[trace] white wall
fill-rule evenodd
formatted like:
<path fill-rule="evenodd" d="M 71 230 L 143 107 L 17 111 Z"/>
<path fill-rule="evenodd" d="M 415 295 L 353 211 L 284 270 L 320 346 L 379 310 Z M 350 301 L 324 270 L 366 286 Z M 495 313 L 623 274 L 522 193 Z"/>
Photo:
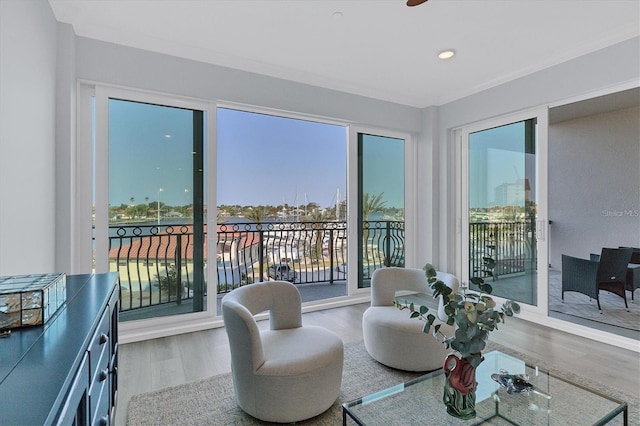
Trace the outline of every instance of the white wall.
<path fill-rule="evenodd" d="M 440 173 L 448 167 L 439 161 L 439 153 L 441 148 L 439 142 L 439 107 L 433 106 L 422 110 L 422 131 L 419 137 L 416 172 L 418 199 L 416 203 L 418 211 L 418 220 L 417 231 L 419 236 L 417 253 L 418 267 L 422 267 L 425 263 L 432 263 L 438 270 L 454 272 L 451 268 L 447 268 L 446 261 L 442 261 L 443 258 L 439 256 L 439 240 L 448 238 L 448 233 L 439 227 L 439 219 L 447 214 L 442 211 L 449 206 L 440 204 L 437 190 L 440 180 Z"/>
<path fill-rule="evenodd" d="M 80 223 L 90 227 L 92 223 L 75 217 L 74 207 L 77 202 L 77 194 L 75 190 L 76 168 L 76 91 L 75 62 L 75 33 L 71 25 L 63 23 L 57 23 L 57 34 L 56 111 L 56 147 L 55 151 L 56 177 L 56 200 L 57 204 L 55 230 L 56 257 L 55 262 L 56 270 L 70 273 L 89 272 L 77 266 L 73 255 L 74 251 L 70 249 L 75 243 L 76 228 Z"/>
<path fill-rule="evenodd" d="M 600 253 L 602 247 L 640 246 L 640 108 L 636 107 L 561 122 L 549 126 L 549 215 L 552 222 L 550 234 L 550 262 L 553 268 L 561 269 L 561 254 L 589 259 L 589 253 Z"/>
<path fill-rule="evenodd" d="M 56 23 L 49 5 L 46 1 L 0 0 L 0 275 L 55 272 L 55 220 L 56 214 L 55 157 L 56 47 Z"/>
<path fill-rule="evenodd" d="M 104 83 L 214 101 L 226 101 L 349 121 L 358 124 L 369 125 L 417 133 L 420 129 L 420 109 L 373 99 L 247 72 L 104 42 L 86 38 L 77 37 L 77 74 L 78 78 Z"/>

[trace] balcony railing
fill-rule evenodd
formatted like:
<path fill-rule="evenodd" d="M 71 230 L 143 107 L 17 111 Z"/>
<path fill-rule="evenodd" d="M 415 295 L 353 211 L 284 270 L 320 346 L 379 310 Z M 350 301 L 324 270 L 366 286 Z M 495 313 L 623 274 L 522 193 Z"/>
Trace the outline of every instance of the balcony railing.
<path fill-rule="evenodd" d="M 347 253 L 346 222 L 329 221 L 325 222 L 290 222 L 217 224 L 216 264 L 218 283 L 217 293 L 223 293 L 243 285 L 271 279 L 289 279 L 297 284 L 310 283 L 325 283 L 329 285 L 346 279 Z M 184 300 L 193 298 L 193 226 L 180 224 L 166 225 L 110 225 L 110 245 L 109 256 L 110 270 L 119 272 L 121 310 L 126 311 L 170 303 L 180 303 Z M 365 223 L 363 235 L 363 276 L 367 279 L 372 271 L 383 266 L 404 266 L 404 221 L 370 221 Z M 275 269 L 275 265 L 285 265 L 292 271 L 286 275 Z M 209 267 L 206 262 L 207 250 L 205 237 L 205 268 Z"/>
<path fill-rule="evenodd" d="M 165 224 L 161 225 L 125 225 L 111 226 L 109 230 L 109 270 L 119 272 L 121 311 L 129 310 L 168 303 L 181 303 L 183 299 L 193 297 L 193 229 L 192 225 Z"/>
<path fill-rule="evenodd" d="M 218 237 L 217 242 L 218 292 L 227 292 L 238 286 L 268 279 L 284 278 L 298 284 L 302 283 L 325 282 L 332 283 L 346 278 L 344 272 L 347 256 L 346 222 L 278 222 L 261 224 L 251 223 L 218 225 L 217 233 Z M 291 273 L 287 274 L 275 270 L 274 265 L 289 265 Z"/>
<path fill-rule="evenodd" d="M 218 283 L 217 293 L 224 293 L 240 286 L 270 279 L 291 279 L 295 284 L 316 283 L 333 283 L 346 280 L 347 266 L 347 237 L 346 222 L 331 221 L 327 222 L 294 222 L 217 224 L 216 264 Z M 110 249 L 109 254 L 110 270 L 119 272 L 121 311 L 127 311 L 170 303 L 178 303 L 194 297 L 193 267 L 193 229 L 192 225 L 168 224 L 148 225 L 119 225 L 110 227 Z M 523 272 L 532 256 L 532 239 L 535 234 L 534 223 L 530 221 L 480 222 L 470 224 L 470 276 L 482 275 L 482 256 L 492 257 L 498 263 L 493 273 L 497 276 Z M 404 221 L 366 221 L 363 228 L 362 255 L 363 278 L 368 279 L 374 270 L 384 266 L 404 266 Z M 279 276 L 273 265 L 287 265 L 292 272 Z M 207 250 L 205 237 L 204 264 L 207 269 Z"/>
<path fill-rule="evenodd" d="M 486 276 L 483 270 L 483 257 L 491 257 L 496 263 L 493 273 L 495 278 L 504 275 L 510 275 L 524 272 L 527 266 L 527 262 L 535 262 L 534 246 L 535 230 L 535 220 L 522 220 L 520 221 L 485 222 L 470 223 L 469 259 L 470 257 L 469 272 L 470 276 Z"/>

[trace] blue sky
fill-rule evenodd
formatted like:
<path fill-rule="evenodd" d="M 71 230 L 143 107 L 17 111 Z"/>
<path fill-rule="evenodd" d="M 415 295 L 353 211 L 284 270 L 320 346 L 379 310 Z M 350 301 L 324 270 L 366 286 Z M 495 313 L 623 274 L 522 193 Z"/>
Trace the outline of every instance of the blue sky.
<path fill-rule="evenodd" d="M 515 183 L 525 178 L 525 160 L 524 153 L 525 149 L 524 122 L 518 122 L 512 124 L 482 131 L 471 134 L 469 144 L 470 169 L 469 174 L 469 204 L 471 208 L 493 206 L 495 198 L 495 188 L 504 183 Z M 535 184 L 534 178 L 530 183 Z"/>
<path fill-rule="evenodd" d="M 363 192 L 373 195 L 383 194 L 383 198 L 386 207 L 404 208 L 404 140 L 378 136 L 365 134 L 363 138 Z"/>
<path fill-rule="evenodd" d="M 111 205 L 130 204 L 133 196 L 135 204 L 158 201 L 158 194 L 161 202 L 171 205 L 180 205 L 191 204 L 192 184 L 192 145 L 193 135 L 191 129 L 192 115 L 191 111 L 175 108 L 115 100 L 109 100 L 109 200 Z"/>
<path fill-rule="evenodd" d="M 339 189 L 341 201 L 345 199 L 346 181 L 346 127 L 218 108 L 217 127 L 217 165 L 209 170 L 217 175 L 218 204 L 261 205 L 300 204 L 314 202 L 323 207 L 333 206 Z M 131 197 L 136 204 L 160 201 L 171 206 L 191 204 L 192 190 L 192 113 L 187 110 L 110 99 L 109 157 L 110 171 L 110 205 L 131 204 Z"/>
<path fill-rule="evenodd" d="M 341 200 L 345 199 L 346 178 L 347 127 L 219 108 L 217 116 L 218 162 L 217 178 L 218 204 L 239 205 L 278 205 L 286 203 L 293 206 L 314 202 L 323 207 L 334 206 L 338 188 Z"/>
<path fill-rule="evenodd" d="M 218 204 L 259 205 L 278 205 L 286 203 L 293 206 L 314 202 L 323 207 L 334 207 L 338 190 L 342 202 L 345 198 L 346 176 L 347 127 L 220 108 L 217 115 L 218 127 Z M 404 141 L 395 139 L 366 135 L 364 140 L 363 169 L 364 191 L 374 194 L 382 193 L 388 207 L 404 207 Z"/>
<path fill-rule="evenodd" d="M 228 109 L 219 108 L 217 114 L 217 165 L 209 170 L 217 175 L 217 205 L 303 205 L 312 201 L 323 207 L 334 207 L 338 190 L 342 201 L 346 197 L 346 171 L 347 127 Z M 192 171 L 192 112 L 188 110 L 111 99 L 109 138 L 110 205 L 131 204 L 131 198 L 138 204 L 160 201 L 171 206 L 189 205 L 193 194 Z M 470 207 L 489 206 L 494 197 L 493 189 L 502 183 L 512 183 L 525 176 L 523 152 L 523 124 L 517 123 L 471 134 L 471 163 L 484 159 L 490 162 L 487 183 L 488 193 L 483 194 L 479 186 L 483 180 L 477 173 L 483 173 L 481 167 L 471 171 L 470 194 Z M 404 203 L 404 141 L 367 135 L 364 144 L 364 191 L 373 194 L 383 193 L 387 207 L 402 207 Z"/>

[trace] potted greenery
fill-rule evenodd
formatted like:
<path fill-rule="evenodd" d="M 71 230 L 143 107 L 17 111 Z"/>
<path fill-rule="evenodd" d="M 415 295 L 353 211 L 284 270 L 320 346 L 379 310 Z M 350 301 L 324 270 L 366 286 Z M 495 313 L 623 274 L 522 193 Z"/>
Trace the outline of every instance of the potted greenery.
<path fill-rule="evenodd" d="M 438 324 L 435 315 L 428 313 L 429 309 L 425 306 L 415 307 L 413 303 L 408 305 L 396 304 L 399 309 L 409 309 L 412 317 L 425 321 L 424 332 L 431 333 L 436 337 L 442 337 L 445 345 L 460 354 L 459 358 L 454 354 L 449 355 L 445 361 L 444 368 L 446 377 L 443 400 L 450 414 L 460 418 L 467 419 L 475 417 L 475 369 L 483 361 L 482 352 L 486 346 L 486 341 L 490 332 L 497 329 L 499 324 L 506 318 L 520 312 L 520 307 L 516 302 L 508 300 L 500 308 L 496 308 L 496 303 L 490 295 L 493 289 L 480 277 L 471 277 L 471 282 L 479 288 L 479 292 L 472 292 L 463 286 L 461 293 L 455 293 L 437 277 L 435 268 L 430 263 L 423 267 L 435 299 L 441 295 L 448 325 L 457 325 L 454 336 L 444 336 L 440 331 L 441 324 Z M 484 258 L 484 273 L 491 277 L 495 261 L 490 258 Z"/>

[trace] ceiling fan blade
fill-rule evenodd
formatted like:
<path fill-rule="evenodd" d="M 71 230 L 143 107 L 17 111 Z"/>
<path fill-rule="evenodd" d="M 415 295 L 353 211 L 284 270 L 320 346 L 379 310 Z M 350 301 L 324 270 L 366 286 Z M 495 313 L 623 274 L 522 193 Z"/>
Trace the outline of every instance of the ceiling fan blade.
<path fill-rule="evenodd" d="M 407 0 L 406 5 L 410 7 L 416 6 L 424 3 L 429 0 Z"/>

